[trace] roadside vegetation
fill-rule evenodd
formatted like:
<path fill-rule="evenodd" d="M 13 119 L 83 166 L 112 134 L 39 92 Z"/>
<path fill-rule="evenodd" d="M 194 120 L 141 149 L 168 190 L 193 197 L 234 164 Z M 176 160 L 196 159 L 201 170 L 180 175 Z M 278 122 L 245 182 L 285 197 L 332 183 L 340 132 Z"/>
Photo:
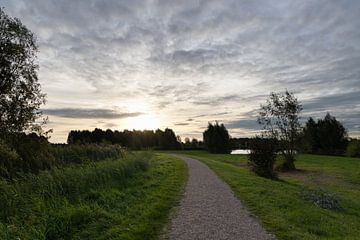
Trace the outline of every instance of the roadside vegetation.
<path fill-rule="evenodd" d="M 297 161 L 298 171 L 288 172 L 279 172 L 277 181 L 257 176 L 251 171 L 247 163 L 248 159 L 246 155 L 211 154 L 201 151 L 189 151 L 181 153 L 200 160 L 206 164 L 231 187 L 236 194 L 253 214 L 257 216 L 265 227 L 280 239 L 358 239 L 360 232 L 360 159 L 335 156 L 299 155 Z"/>
<path fill-rule="evenodd" d="M 44 171 L 37 175 L 29 174 L 23 176 L 15 181 L 0 180 L 0 239 L 156 239 L 167 220 L 170 209 L 178 202 L 186 176 L 186 168 L 183 162 L 172 157 L 157 154 L 153 156 L 149 153 L 129 154 L 123 159 L 101 161 L 81 164 L 59 169 Z"/>

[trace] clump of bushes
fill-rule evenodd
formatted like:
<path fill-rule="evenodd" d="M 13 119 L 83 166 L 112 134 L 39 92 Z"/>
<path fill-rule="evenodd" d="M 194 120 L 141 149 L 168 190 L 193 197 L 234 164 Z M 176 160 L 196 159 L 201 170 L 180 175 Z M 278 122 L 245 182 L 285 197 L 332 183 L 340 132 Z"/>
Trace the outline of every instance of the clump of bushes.
<path fill-rule="evenodd" d="M 358 139 L 352 139 L 348 145 L 347 148 L 346 152 L 346 156 L 353 157 L 360 157 L 360 140 Z"/>
<path fill-rule="evenodd" d="M 37 174 L 41 170 L 49 169 L 55 165 L 55 159 L 51 152 L 50 145 L 45 137 L 40 137 L 34 133 L 28 134 L 21 133 L 7 138 L 7 141 L 1 139 L 0 146 L 0 176 L 8 178 L 12 178 L 20 172 L 27 173 L 33 173 Z"/>
<path fill-rule="evenodd" d="M 340 204 L 337 199 L 335 194 L 328 192 L 325 191 L 321 189 L 303 189 L 302 192 L 303 198 L 308 201 L 319 207 L 330 210 L 341 210 L 341 208 Z"/>
<path fill-rule="evenodd" d="M 123 158 L 125 154 L 125 150 L 120 145 L 99 145 L 95 144 L 81 145 L 51 145 L 45 137 L 33 133 L 29 134 L 22 133 L 7 138 L 7 141 L 0 139 L 0 177 L 11 179 L 25 173 L 30 173 L 37 174 L 43 170 L 48 170 L 57 167 L 69 164 L 78 164 L 88 162 L 94 162 L 106 159 L 112 159 Z"/>
<path fill-rule="evenodd" d="M 92 144 L 74 145 L 58 144 L 56 145 L 52 145 L 51 148 L 52 155 L 54 156 L 58 165 L 61 165 L 73 163 L 82 163 L 92 161 L 99 161 L 105 159 L 110 159 L 123 158 L 125 154 L 125 150 L 121 146 L 117 145 L 106 145 Z"/>
<path fill-rule="evenodd" d="M 20 161 L 20 157 L 17 153 L 16 151 L 6 144 L 5 143 L 4 141 L 0 140 L 0 176 L 5 176 L 3 177 L 9 178 L 16 173 L 16 166 L 17 166 L 21 165 Z"/>
<path fill-rule="evenodd" d="M 248 163 L 252 171 L 256 173 L 257 175 L 268 178 L 272 178 L 272 179 L 276 178 L 276 174 L 274 170 L 274 164 L 276 160 L 277 141 L 274 139 L 255 137 L 251 142 L 249 146 L 250 150 L 250 153 L 248 157 Z"/>

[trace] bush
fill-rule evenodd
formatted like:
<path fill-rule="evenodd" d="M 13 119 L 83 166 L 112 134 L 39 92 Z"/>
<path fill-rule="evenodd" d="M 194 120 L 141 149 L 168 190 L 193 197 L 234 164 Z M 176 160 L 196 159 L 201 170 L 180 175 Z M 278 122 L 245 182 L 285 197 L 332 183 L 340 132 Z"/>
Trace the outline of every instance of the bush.
<path fill-rule="evenodd" d="M 250 153 L 248 157 L 249 162 L 248 162 L 253 172 L 260 176 L 268 178 L 276 178 L 276 174 L 274 170 L 274 164 L 276 160 L 277 141 L 274 139 L 268 139 L 259 137 L 255 137 L 250 143 L 249 147 L 250 149 Z"/>
<path fill-rule="evenodd" d="M 21 134 L 17 136 L 15 141 L 13 144 L 14 148 L 21 158 L 21 165 L 19 171 L 27 173 L 32 173 L 36 174 L 42 170 L 51 169 L 55 164 L 55 159 L 51 152 L 51 147 L 49 143 L 45 137 L 39 136 L 35 133 L 27 134 Z"/>
<path fill-rule="evenodd" d="M 94 162 L 106 159 L 112 159 L 123 158 L 125 154 L 125 150 L 121 146 L 117 145 L 107 145 L 93 144 L 73 145 L 59 144 L 57 145 L 53 145 L 51 148 L 52 155 L 55 157 L 57 165 L 62 165 L 74 163 L 78 164 L 86 162 Z"/>
<path fill-rule="evenodd" d="M 11 148 L 2 141 L 0 139 L 0 176 L 6 177 L 7 178 L 11 178 L 19 168 L 21 164 L 20 157 L 15 150 Z"/>
<path fill-rule="evenodd" d="M 347 148 L 346 152 L 346 156 L 353 157 L 360 157 L 360 140 L 356 139 L 352 139 L 348 145 Z"/>

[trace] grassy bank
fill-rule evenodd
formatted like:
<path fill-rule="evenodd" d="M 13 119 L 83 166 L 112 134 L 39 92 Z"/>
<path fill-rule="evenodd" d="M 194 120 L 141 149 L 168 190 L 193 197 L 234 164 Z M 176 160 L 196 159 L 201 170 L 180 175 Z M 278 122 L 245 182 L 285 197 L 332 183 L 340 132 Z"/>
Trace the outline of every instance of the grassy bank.
<path fill-rule="evenodd" d="M 115 160 L 107 160 L 43 172 L 38 175 L 28 175 L 15 182 L 0 181 L 0 239 L 154 239 L 159 234 L 171 208 L 180 199 L 180 193 L 186 177 L 186 168 L 183 162 L 174 158 L 158 154 L 153 156 L 145 153 L 128 154 L 125 159 Z"/>
<path fill-rule="evenodd" d="M 229 184 L 235 193 L 250 210 L 254 215 L 258 216 L 263 225 L 280 239 L 359 239 L 360 233 L 360 159 L 353 158 L 309 155 L 300 155 L 295 165 L 301 170 L 291 173 L 279 174 L 280 181 L 274 181 L 259 177 L 250 172 L 247 166 L 247 157 L 243 155 L 216 155 L 198 151 L 181 152 L 205 163 L 219 175 L 223 180 Z M 320 192 L 324 192 L 337 200 L 341 208 L 337 210 L 331 210 L 320 208 L 307 198 L 307 194 Z"/>

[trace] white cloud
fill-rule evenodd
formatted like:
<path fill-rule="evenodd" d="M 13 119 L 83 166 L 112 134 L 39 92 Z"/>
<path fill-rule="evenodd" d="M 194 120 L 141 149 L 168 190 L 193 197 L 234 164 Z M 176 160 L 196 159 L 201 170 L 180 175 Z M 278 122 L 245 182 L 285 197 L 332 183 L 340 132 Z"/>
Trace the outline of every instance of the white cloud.
<path fill-rule="evenodd" d="M 333 112 L 341 117 L 351 133 L 358 134 L 359 119 L 356 114 L 350 116 L 341 112 L 360 110 L 352 106 L 358 104 L 360 87 L 360 17 L 360 1 L 302 1 L 241 1 L 233 0 L 217 1 L 213 0 L 191 1 L 84 0 L 80 1 L 62 0 L 24 0 L 10 1 L 0 0 L 0 4 L 10 15 L 18 17 L 38 36 L 40 72 L 39 77 L 48 98 L 47 108 L 78 108 L 105 109 L 120 108 L 130 112 L 155 112 L 170 127 L 182 126 L 177 133 L 192 136 L 199 135 L 202 126 L 206 126 L 207 122 L 219 118 L 237 127 L 236 120 L 245 118 L 250 120 L 246 114 L 259 106 L 271 91 L 293 90 L 305 104 L 305 115 L 310 113 L 320 116 L 325 111 Z M 236 134 L 252 133 L 250 121 L 245 123 L 247 129 L 236 128 L 232 131 Z M 186 119 L 198 115 L 207 115 L 193 123 L 185 125 Z M 55 130 L 54 141 L 64 141 L 64 134 L 57 136 Z M 61 128 L 63 132 L 70 130 L 53 123 L 52 128 Z M 211 115 L 219 112 L 230 112 L 223 116 Z M 97 123 L 92 121 L 89 128 Z M 83 126 L 74 124 L 70 127 Z"/>

